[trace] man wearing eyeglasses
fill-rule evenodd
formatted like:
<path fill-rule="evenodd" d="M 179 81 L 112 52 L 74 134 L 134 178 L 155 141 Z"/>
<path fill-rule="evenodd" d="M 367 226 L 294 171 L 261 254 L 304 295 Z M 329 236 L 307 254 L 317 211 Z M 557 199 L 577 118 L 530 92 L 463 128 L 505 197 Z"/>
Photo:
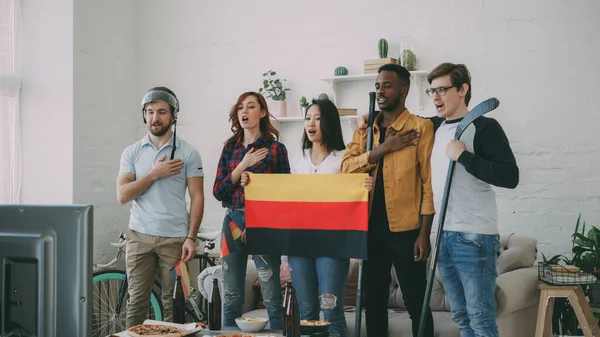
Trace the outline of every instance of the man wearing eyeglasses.
<path fill-rule="evenodd" d="M 342 161 L 342 173 L 360 173 L 373 171 L 375 187 L 370 193 L 370 208 L 368 250 L 368 260 L 364 261 L 367 336 L 388 337 L 388 303 L 392 264 L 394 266 L 406 306 L 412 321 L 413 336 L 417 336 L 426 287 L 426 261 L 430 252 L 430 233 L 434 212 L 434 208 L 430 176 L 431 172 L 430 163 L 434 132 L 432 123 L 411 114 L 405 105 L 410 85 L 410 72 L 398 64 L 386 64 L 381 67 L 375 85 L 378 105 L 381 111 L 375 119 L 373 125 L 373 150 L 366 151 L 367 131 L 361 128 L 355 130 L 352 141 L 347 145 Z M 431 312 L 428 308 L 425 337 L 433 337 L 434 327 Z"/>
<path fill-rule="evenodd" d="M 514 189 L 519 181 L 519 171 L 508 140 L 500 124 L 492 118 L 480 117 L 467 127 L 459 140 L 453 140 L 457 125 L 469 111 L 467 107 L 471 98 L 471 77 L 466 67 L 461 64 L 443 63 L 432 70 L 427 79 L 432 87 L 426 90 L 431 99 L 442 122 L 436 129 L 431 161 L 434 202 L 436 211 L 440 210 L 450 160 L 458 162 L 454 171 L 438 259 L 440 274 L 450 304 L 453 320 L 458 324 L 461 337 L 495 337 L 499 335 L 495 312 L 496 260 L 499 253 L 499 232 L 497 226 L 497 209 L 495 193 L 491 185 Z M 433 122 L 439 124 L 439 118 Z"/>

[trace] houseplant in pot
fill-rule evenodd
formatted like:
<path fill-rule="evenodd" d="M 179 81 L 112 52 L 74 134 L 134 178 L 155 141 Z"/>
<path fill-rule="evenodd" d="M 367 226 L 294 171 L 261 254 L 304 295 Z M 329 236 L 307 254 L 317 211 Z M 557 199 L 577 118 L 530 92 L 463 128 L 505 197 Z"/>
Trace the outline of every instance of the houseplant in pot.
<path fill-rule="evenodd" d="M 579 267 L 582 271 L 590 273 L 598 280 L 600 280 L 600 229 L 592 225 L 586 233 L 586 225 L 585 221 L 581 225 L 581 213 L 577 219 L 575 231 L 572 235 L 573 246 L 572 247 L 573 257 L 572 261 L 575 266 Z M 600 306 L 600 284 L 596 283 L 587 285 L 586 294 L 589 298 L 591 306 Z"/>
<path fill-rule="evenodd" d="M 557 334 L 564 336 L 575 336 L 582 331 L 578 327 L 577 318 L 575 312 L 567 298 L 556 298 L 554 302 L 554 309 L 552 315 L 552 330 L 553 336 Z M 556 255 L 548 259 L 542 252 L 543 263 L 547 266 L 568 266 L 572 265 L 572 260 L 570 260 L 566 257 L 562 255 Z"/>
<path fill-rule="evenodd" d="M 600 278 L 600 230 L 596 227 L 592 225 L 586 233 L 586 226 L 585 222 L 581 223 L 581 213 L 577 219 L 574 232 L 571 236 L 572 240 L 572 249 L 573 257 L 570 259 L 562 255 L 558 255 L 548 258 L 542 254 L 544 265 L 553 266 L 575 267 L 579 270 L 587 274 L 580 286 L 588 299 L 591 306 L 600 306 L 600 288 L 597 282 Z M 581 336 L 583 333 L 578 323 L 576 315 L 568 299 L 564 298 L 555 298 L 552 324 L 552 331 L 563 336 Z"/>
<path fill-rule="evenodd" d="M 287 116 L 287 109 L 286 92 L 290 90 L 289 88 L 284 88 L 282 83 L 286 81 L 285 79 L 275 78 L 276 72 L 272 70 L 270 70 L 262 74 L 264 78 L 261 89 L 259 87 L 259 92 L 267 98 L 273 99 L 276 103 L 275 109 L 273 109 L 272 114 L 277 117 L 283 117 Z"/>
<path fill-rule="evenodd" d="M 299 102 L 301 112 L 301 116 L 304 117 L 306 114 L 306 110 L 309 105 L 309 104 L 306 97 L 304 96 L 302 96 Z"/>

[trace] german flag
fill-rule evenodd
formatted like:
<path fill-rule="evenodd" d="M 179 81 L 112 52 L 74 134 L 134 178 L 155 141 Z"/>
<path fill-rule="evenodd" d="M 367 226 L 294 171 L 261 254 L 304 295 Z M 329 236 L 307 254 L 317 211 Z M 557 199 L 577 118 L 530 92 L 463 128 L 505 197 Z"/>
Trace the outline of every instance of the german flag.
<path fill-rule="evenodd" d="M 171 268 L 170 272 L 174 282 L 176 282 L 176 278 L 177 276 L 181 276 L 182 285 L 184 294 L 184 298 L 187 299 L 189 296 L 190 292 L 190 288 L 189 275 L 187 271 L 187 267 L 185 261 L 181 260 L 177 262 L 175 266 Z"/>
<path fill-rule="evenodd" d="M 242 237 L 244 228 L 243 226 L 244 222 L 243 216 L 235 215 L 234 216 L 226 215 L 225 220 L 223 227 L 221 241 L 221 258 L 235 252 L 242 251 L 243 249 Z"/>
<path fill-rule="evenodd" d="M 251 254 L 263 254 L 320 257 L 367 259 L 368 211 L 368 190 L 364 187 L 367 174 L 251 174 L 250 182 L 245 189 L 246 237 L 247 250 Z"/>

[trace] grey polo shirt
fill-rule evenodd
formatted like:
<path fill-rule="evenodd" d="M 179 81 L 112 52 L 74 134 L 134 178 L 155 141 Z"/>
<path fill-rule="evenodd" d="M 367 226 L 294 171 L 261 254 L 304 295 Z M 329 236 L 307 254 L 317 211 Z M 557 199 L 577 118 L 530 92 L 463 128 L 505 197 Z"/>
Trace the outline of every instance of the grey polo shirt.
<path fill-rule="evenodd" d="M 190 221 L 185 198 L 187 186 L 187 178 L 198 177 L 203 177 L 202 161 L 198 150 L 191 145 L 177 137 L 176 144 L 175 158 L 181 158 L 184 162 L 184 168 L 179 175 L 172 176 L 155 181 L 146 191 L 133 200 L 130 213 L 129 228 L 138 232 L 149 235 L 165 237 L 182 237 L 188 234 Z M 143 139 L 127 147 L 123 152 L 121 157 L 119 174 L 124 173 L 132 173 L 139 179 L 149 173 L 158 159 L 166 155 L 165 161 L 169 161 L 172 148 L 172 138 L 159 150 L 150 141 L 148 133 Z"/>

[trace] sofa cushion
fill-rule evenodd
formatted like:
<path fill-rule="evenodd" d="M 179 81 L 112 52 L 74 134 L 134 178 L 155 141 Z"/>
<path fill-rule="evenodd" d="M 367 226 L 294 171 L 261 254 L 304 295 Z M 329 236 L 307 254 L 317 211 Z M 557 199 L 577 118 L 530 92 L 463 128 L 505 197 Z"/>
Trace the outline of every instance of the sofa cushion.
<path fill-rule="evenodd" d="M 500 249 L 501 253 L 497 262 L 497 271 L 498 275 L 517 269 L 531 267 L 537 258 L 537 240 L 531 237 L 525 236 L 518 236 L 513 233 L 507 236 L 501 237 L 500 244 Z"/>
<path fill-rule="evenodd" d="M 347 306 L 352 307 L 356 306 L 357 295 L 358 279 L 359 259 L 351 259 L 349 268 L 348 275 L 346 282 L 344 305 Z"/>
<path fill-rule="evenodd" d="M 517 269 L 531 267 L 537 258 L 537 240 L 531 237 L 512 234 L 500 237 L 500 255 L 497 262 L 497 270 L 499 275 Z M 439 271 L 436 271 L 430 303 L 430 306 L 433 311 L 450 311 L 449 302 L 442 283 Z M 347 306 L 355 306 L 358 272 L 358 260 L 351 264 L 347 282 L 346 291 L 346 298 L 345 302 Z M 392 267 L 391 273 L 392 281 L 390 285 L 389 298 L 388 304 L 390 308 L 405 308 L 405 306 L 394 268 Z M 427 262 L 427 272 L 429 272 L 429 259 Z"/>

